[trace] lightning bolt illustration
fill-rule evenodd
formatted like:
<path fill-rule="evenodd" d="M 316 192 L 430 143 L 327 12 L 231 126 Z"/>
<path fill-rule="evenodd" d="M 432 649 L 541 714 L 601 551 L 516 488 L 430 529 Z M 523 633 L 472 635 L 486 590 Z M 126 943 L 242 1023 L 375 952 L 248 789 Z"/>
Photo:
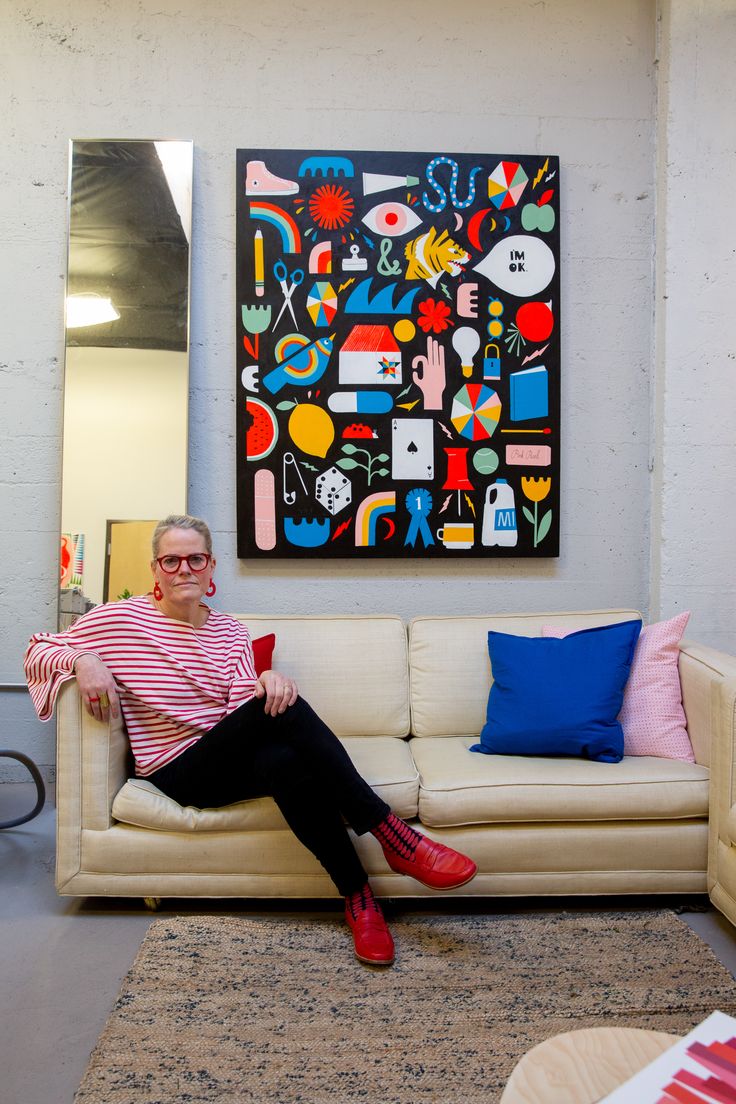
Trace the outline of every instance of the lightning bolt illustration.
<path fill-rule="evenodd" d="M 440 286 L 442 290 L 444 295 L 449 299 L 452 299 L 452 296 L 450 292 L 444 284 L 445 283 L 441 283 Z"/>
<path fill-rule="evenodd" d="M 352 521 L 352 518 L 349 518 L 348 520 L 339 525 L 331 539 L 333 541 L 337 539 L 340 535 L 348 529 Z"/>
<path fill-rule="evenodd" d="M 474 517 L 476 516 L 476 511 L 474 506 L 471 500 L 467 494 L 464 494 L 465 501 L 466 501 Z"/>
<path fill-rule="evenodd" d="M 338 290 L 338 294 L 347 288 L 355 281 L 354 277 L 348 280 L 344 283 L 339 286 Z"/>
<path fill-rule="evenodd" d="M 553 179 L 556 174 L 556 170 L 555 170 L 546 177 L 545 183 L 546 183 Z"/>
<path fill-rule="evenodd" d="M 544 347 L 537 349 L 526 357 L 522 362 L 522 366 L 527 363 L 533 360 L 542 355 L 549 346 L 547 343 Z"/>
<path fill-rule="evenodd" d="M 419 400 L 418 399 L 408 403 L 396 404 L 401 408 L 410 411 L 418 404 Z"/>
<path fill-rule="evenodd" d="M 437 423 L 449 439 L 454 439 L 452 434 L 443 423 L 439 422 Z"/>
<path fill-rule="evenodd" d="M 439 513 L 441 514 L 447 509 L 452 498 L 452 494 L 449 494 L 443 503 L 441 509 L 440 507 Z"/>
<path fill-rule="evenodd" d="M 549 162 L 549 158 L 547 158 L 544 163 L 544 164 L 538 171 L 535 177 L 533 184 L 533 190 L 537 187 L 545 172 L 547 172 Z"/>

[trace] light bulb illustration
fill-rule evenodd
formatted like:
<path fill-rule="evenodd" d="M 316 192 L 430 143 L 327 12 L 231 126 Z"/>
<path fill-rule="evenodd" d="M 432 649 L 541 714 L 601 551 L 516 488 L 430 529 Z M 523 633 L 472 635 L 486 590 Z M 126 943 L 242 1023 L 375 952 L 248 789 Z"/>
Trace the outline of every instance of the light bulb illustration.
<path fill-rule="evenodd" d="M 463 376 L 467 378 L 472 376 L 474 358 L 480 347 L 480 335 L 471 327 L 463 326 L 454 330 L 452 338 L 452 346 L 460 358 Z"/>

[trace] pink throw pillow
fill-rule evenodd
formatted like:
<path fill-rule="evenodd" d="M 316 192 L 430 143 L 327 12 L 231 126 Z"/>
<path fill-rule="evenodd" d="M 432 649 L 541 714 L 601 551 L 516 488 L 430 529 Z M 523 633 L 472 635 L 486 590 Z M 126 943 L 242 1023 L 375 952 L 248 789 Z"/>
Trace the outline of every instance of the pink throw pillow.
<path fill-rule="evenodd" d="M 678 666 L 679 650 L 678 646 L 690 616 L 689 610 L 669 620 L 644 627 L 638 641 L 619 717 L 624 733 L 624 755 L 653 756 L 696 762 L 686 728 L 686 719 L 683 708 Z M 576 630 L 544 625 L 541 636 L 561 638 Z"/>

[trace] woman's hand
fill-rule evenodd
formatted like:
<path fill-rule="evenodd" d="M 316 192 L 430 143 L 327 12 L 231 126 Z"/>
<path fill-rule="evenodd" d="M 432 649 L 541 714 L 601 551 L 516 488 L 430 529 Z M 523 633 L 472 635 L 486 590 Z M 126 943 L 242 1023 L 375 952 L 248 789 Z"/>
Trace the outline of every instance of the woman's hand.
<path fill-rule="evenodd" d="M 294 681 L 273 670 L 263 671 L 255 684 L 255 698 L 266 697 L 265 712 L 273 716 L 283 713 L 289 706 L 293 705 L 298 696 L 298 687 Z"/>
<path fill-rule="evenodd" d="M 74 671 L 86 711 L 92 716 L 101 721 L 107 721 L 110 717 L 119 718 L 119 699 L 113 675 L 97 656 L 90 653 L 84 653 L 77 658 L 74 664 Z"/>

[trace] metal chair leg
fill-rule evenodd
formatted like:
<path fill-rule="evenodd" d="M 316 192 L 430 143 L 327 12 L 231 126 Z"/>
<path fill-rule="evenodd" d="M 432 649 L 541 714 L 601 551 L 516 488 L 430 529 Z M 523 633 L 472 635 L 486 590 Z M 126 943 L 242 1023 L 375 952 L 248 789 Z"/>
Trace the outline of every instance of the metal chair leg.
<path fill-rule="evenodd" d="M 0 829 L 14 827 L 29 821 L 39 814 L 44 805 L 46 796 L 44 783 L 41 775 L 35 763 L 27 756 L 19 752 L 7 750 L 0 750 L 0 756 L 16 759 L 27 767 L 36 785 L 37 795 L 36 804 L 30 813 L 11 820 L 0 822 Z"/>

